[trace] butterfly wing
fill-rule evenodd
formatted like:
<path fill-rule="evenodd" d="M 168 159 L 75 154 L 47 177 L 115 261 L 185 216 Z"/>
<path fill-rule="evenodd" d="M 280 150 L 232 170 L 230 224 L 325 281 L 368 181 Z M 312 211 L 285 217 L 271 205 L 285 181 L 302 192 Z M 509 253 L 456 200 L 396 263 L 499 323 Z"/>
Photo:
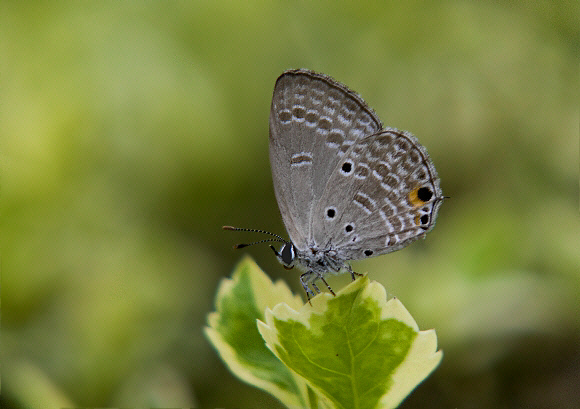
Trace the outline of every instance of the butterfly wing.
<path fill-rule="evenodd" d="M 341 260 L 360 259 L 395 251 L 426 235 L 434 226 L 438 210 L 443 198 L 436 170 L 425 149 L 414 136 L 407 132 L 388 128 L 382 131 L 357 141 L 340 159 L 328 180 L 326 187 L 314 210 L 314 240 L 320 248 L 335 248 Z"/>
<path fill-rule="evenodd" d="M 341 158 L 356 142 L 364 137 L 378 132 L 382 127 L 380 120 L 362 98 L 345 86 L 325 75 L 302 69 L 286 71 L 278 78 L 274 90 L 270 114 L 270 160 L 276 197 L 283 220 L 291 240 L 297 248 L 304 250 L 312 239 L 313 209 L 325 190 L 328 181 Z"/>

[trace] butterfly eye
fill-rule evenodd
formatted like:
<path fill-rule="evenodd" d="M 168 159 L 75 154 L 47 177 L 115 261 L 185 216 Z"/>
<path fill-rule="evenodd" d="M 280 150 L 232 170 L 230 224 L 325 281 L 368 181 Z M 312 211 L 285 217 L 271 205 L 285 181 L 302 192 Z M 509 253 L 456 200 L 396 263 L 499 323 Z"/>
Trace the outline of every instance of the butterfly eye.
<path fill-rule="evenodd" d="M 293 264 L 295 256 L 294 249 L 292 243 L 285 243 L 280 252 L 280 258 L 283 263 L 288 267 L 293 266 Z"/>

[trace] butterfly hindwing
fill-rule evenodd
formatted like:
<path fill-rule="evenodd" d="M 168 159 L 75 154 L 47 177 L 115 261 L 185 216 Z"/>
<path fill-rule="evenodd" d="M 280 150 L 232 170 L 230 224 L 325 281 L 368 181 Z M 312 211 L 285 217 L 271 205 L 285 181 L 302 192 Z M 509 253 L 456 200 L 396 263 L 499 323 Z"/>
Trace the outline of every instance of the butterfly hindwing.
<path fill-rule="evenodd" d="M 433 227 L 442 196 L 438 175 L 425 149 L 411 133 L 389 128 L 360 140 L 341 156 L 327 182 L 326 187 L 314 210 L 313 236 L 316 243 L 323 248 L 335 248 L 340 258 L 345 260 L 366 258 L 397 250 L 422 237 Z"/>

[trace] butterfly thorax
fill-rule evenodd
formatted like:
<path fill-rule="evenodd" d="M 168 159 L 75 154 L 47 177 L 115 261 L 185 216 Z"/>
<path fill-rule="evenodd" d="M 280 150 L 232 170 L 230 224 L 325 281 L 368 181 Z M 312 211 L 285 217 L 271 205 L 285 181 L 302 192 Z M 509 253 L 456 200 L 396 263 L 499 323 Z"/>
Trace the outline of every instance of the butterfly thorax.
<path fill-rule="evenodd" d="M 315 246 L 312 246 L 305 250 L 301 250 L 295 247 L 296 256 L 295 257 L 295 264 L 305 271 L 311 271 L 315 273 L 338 272 L 349 267 L 339 255 L 336 249 L 330 248 L 321 249 Z"/>
<path fill-rule="evenodd" d="M 279 251 L 271 247 L 279 261 L 287 270 L 297 266 L 302 270 L 313 273 L 317 276 L 324 273 L 329 272 L 337 273 L 344 269 L 351 271 L 350 266 L 345 262 L 345 258 L 340 256 L 338 250 L 330 246 L 323 248 L 318 247 L 314 242 L 305 249 L 301 249 L 295 246 L 292 242 L 288 241 L 283 244 Z"/>

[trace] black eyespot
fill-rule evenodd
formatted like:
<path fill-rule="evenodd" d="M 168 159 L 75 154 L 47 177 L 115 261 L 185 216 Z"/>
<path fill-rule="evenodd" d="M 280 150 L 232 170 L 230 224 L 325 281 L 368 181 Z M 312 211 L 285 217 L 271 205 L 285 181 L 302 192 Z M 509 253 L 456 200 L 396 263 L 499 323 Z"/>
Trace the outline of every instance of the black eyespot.
<path fill-rule="evenodd" d="M 425 187 L 420 187 L 417 192 L 417 196 L 422 202 L 426 202 L 430 200 L 433 194 L 433 193 L 429 188 Z"/>
<path fill-rule="evenodd" d="M 349 224 L 350 225 L 346 225 L 345 227 L 345 231 L 348 233 L 352 231 L 353 231 L 353 226 Z"/>
<path fill-rule="evenodd" d="M 345 162 L 342 166 L 341 168 L 343 172 L 348 174 L 349 173 L 352 171 L 352 164 L 348 162 Z"/>
<path fill-rule="evenodd" d="M 335 209 L 331 208 L 329 208 L 326 213 L 329 218 L 334 218 L 336 214 L 336 213 Z"/>
<path fill-rule="evenodd" d="M 429 216 L 427 215 L 422 215 L 420 218 L 421 225 L 422 223 L 423 225 L 428 223 L 429 221 Z"/>
<path fill-rule="evenodd" d="M 365 256 L 367 256 L 367 257 L 372 255 L 373 253 L 373 251 L 372 250 L 368 250 L 368 249 L 364 251 Z"/>

